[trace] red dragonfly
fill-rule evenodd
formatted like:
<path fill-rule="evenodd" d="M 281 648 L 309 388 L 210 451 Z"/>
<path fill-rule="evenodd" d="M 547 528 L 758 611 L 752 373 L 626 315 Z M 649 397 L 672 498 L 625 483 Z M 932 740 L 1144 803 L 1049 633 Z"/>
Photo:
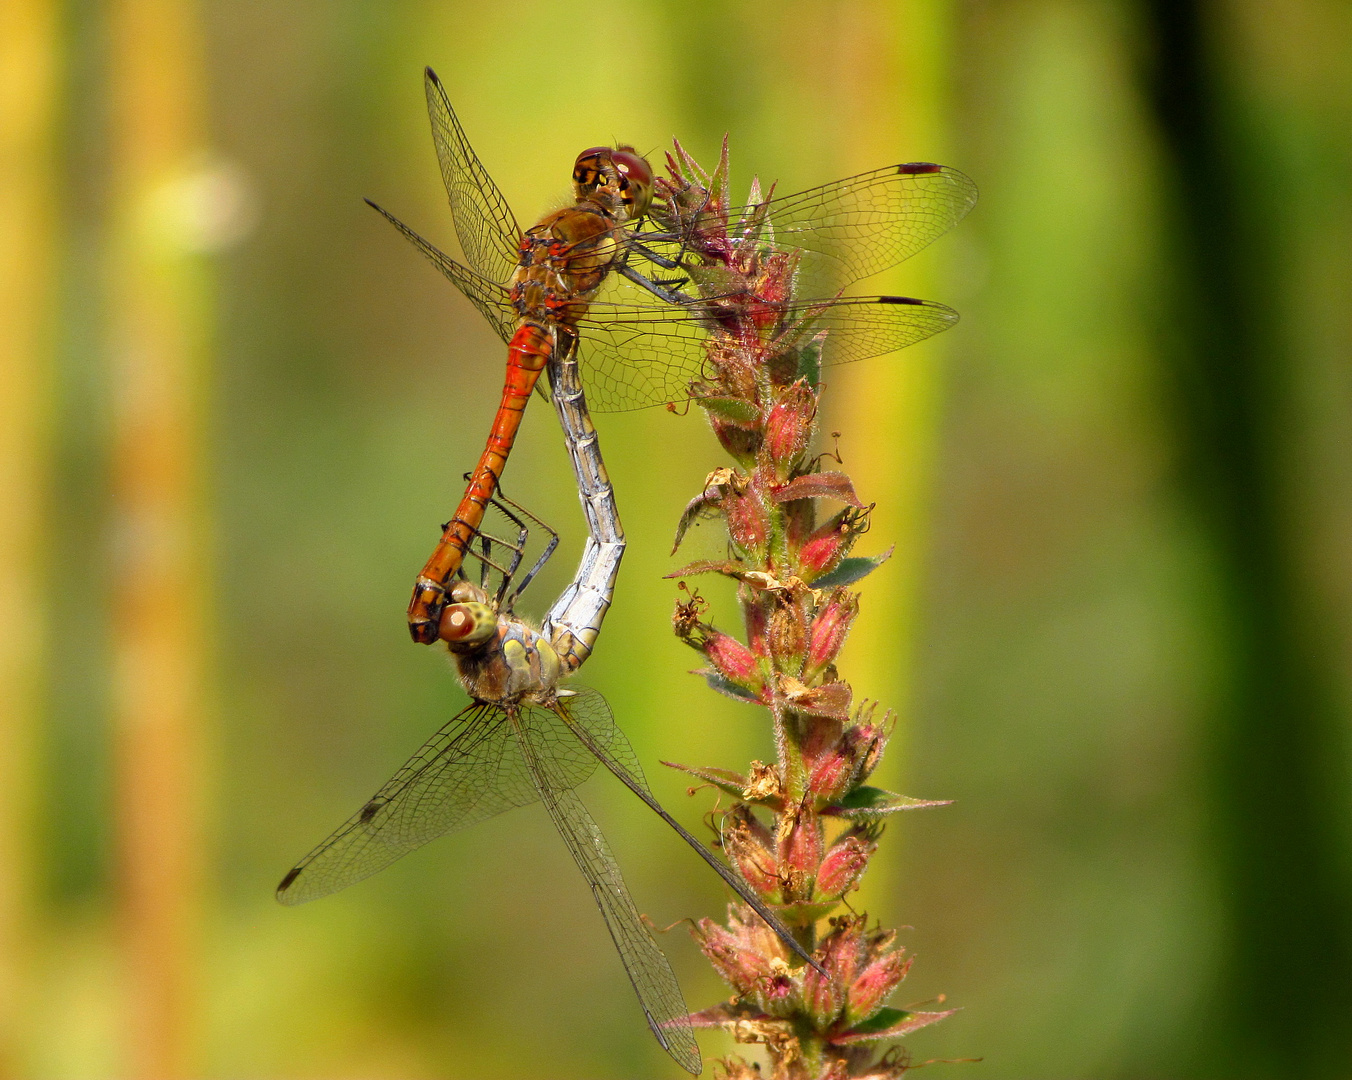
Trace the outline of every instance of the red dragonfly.
<path fill-rule="evenodd" d="M 475 154 L 435 73 L 428 68 L 425 86 L 434 142 L 466 266 L 452 259 L 372 202 L 478 308 L 509 347 L 506 382 L 490 436 L 461 503 L 416 583 L 408 614 L 412 637 L 423 644 L 437 641 L 448 589 L 502 474 L 527 401 L 541 373 L 576 351 L 586 395 L 599 411 L 624 411 L 683 399 L 705 370 L 707 330 L 717 323 L 717 298 L 694 299 L 672 287 L 684 279 L 647 277 L 634 265 L 642 261 L 679 276 L 689 244 L 679 231 L 643 231 L 653 187 L 653 169 L 632 147 L 595 147 L 580 154 L 574 167 L 575 205 L 548 215 L 523 233 L 499 189 Z M 732 220 L 755 217 L 772 223 L 772 247 L 796 252 L 800 259 L 799 289 L 826 282 L 822 296 L 775 305 L 773 316 L 781 326 L 810 325 L 826 334 L 822 363 L 840 363 L 886 354 L 932 336 L 957 322 L 957 313 L 941 304 L 904 297 L 840 297 L 839 289 L 902 262 L 953 227 L 976 202 L 975 184 L 959 171 L 930 163 L 905 163 L 861 174 L 808 190 L 722 211 Z"/>

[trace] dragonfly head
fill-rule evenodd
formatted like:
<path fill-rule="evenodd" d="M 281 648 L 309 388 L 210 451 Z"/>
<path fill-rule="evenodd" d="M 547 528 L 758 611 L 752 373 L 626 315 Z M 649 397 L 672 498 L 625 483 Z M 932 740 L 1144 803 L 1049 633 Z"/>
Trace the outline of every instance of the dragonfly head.
<path fill-rule="evenodd" d="M 441 613 L 439 624 L 439 636 L 454 652 L 465 652 L 481 647 L 494 638 L 497 632 L 497 616 L 491 607 L 482 603 L 472 601 L 447 605 Z"/>
<path fill-rule="evenodd" d="M 580 201 L 590 199 L 600 202 L 612 211 L 623 210 L 623 220 L 635 221 L 647 214 L 652 199 L 654 179 L 651 165 L 631 146 L 621 145 L 615 148 L 593 147 L 579 154 L 574 167 L 573 176 L 576 198 Z"/>

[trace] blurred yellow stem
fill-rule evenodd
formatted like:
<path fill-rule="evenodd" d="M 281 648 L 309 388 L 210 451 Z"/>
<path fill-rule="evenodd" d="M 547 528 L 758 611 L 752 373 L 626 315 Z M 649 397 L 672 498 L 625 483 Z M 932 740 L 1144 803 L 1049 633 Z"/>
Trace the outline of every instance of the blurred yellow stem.
<path fill-rule="evenodd" d="M 20 1075 L 28 1020 L 35 877 L 34 812 L 37 735 L 41 708 L 46 601 L 44 594 L 46 522 L 44 496 L 48 474 L 54 290 L 55 206 L 54 117 L 58 70 L 58 10 L 52 0 L 8 0 L 0 9 L 0 1077 Z"/>
<path fill-rule="evenodd" d="M 865 585 L 865 601 L 841 662 L 861 694 L 882 699 L 906 718 L 911 692 L 919 588 L 926 559 L 927 525 L 938 413 L 941 338 L 897 355 L 829 373 L 827 429 L 843 432 L 841 449 L 859 492 L 867 502 L 876 502 L 872 537 L 880 551 L 895 542 L 896 554 Z M 944 160 L 942 140 L 950 12 L 948 0 L 874 0 L 840 5 L 835 22 L 834 61 L 831 70 L 838 158 L 843 175 L 898 160 Z M 907 268 L 905 292 L 926 296 L 929 278 Z M 868 290 L 895 291 L 892 274 L 869 280 Z M 901 738 L 893 742 L 894 759 L 905 746 Z"/>
<path fill-rule="evenodd" d="M 114 405 L 113 489 L 115 518 L 114 659 L 115 756 L 121 929 L 125 960 L 128 1076 L 173 1080 L 196 1073 L 197 982 L 203 879 L 204 728 L 210 570 L 204 560 L 203 429 L 210 299 L 205 267 L 190 249 L 191 178 L 205 146 L 200 45 L 193 6 L 180 0 L 114 0 L 109 9 L 114 213 L 110 241 L 109 333 Z"/>

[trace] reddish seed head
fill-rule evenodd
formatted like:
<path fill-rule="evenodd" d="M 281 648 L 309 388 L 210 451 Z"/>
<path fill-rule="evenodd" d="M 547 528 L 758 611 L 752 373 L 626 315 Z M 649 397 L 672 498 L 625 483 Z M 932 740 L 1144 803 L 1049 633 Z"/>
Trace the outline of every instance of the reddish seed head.
<path fill-rule="evenodd" d="M 787 390 L 771 410 L 766 422 L 764 445 L 780 477 L 786 477 L 808 446 L 815 424 L 816 400 L 804 383 L 799 382 Z"/>
<path fill-rule="evenodd" d="M 814 619 L 810 627 L 804 678 L 809 680 L 822 672 L 834 662 L 847 637 L 853 621 L 858 612 L 858 598 L 843 587 L 834 591 Z"/>
<path fill-rule="evenodd" d="M 870 963 L 850 986 L 847 995 L 847 1021 L 851 1026 L 860 1022 L 877 1012 L 909 971 L 912 959 L 897 951 L 883 956 Z"/>
<path fill-rule="evenodd" d="M 702 650 L 719 672 L 734 683 L 758 691 L 762 682 L 761 672 L 755 656 L 744 644 L 721 632 L 709 627 Z"/>
<path fill-rule="evenodd" d="M 746 804 L 738 804 L 728 813 L 723 826 L 723 847 L 726 854 L 746 882 L 762 898 L 775 902 L 779 899 L 780 882 L 771 834 Z"/>
<path fill-rule="evenodd" d="M 708 919 L 701 919 L 698 926 L 697 940 L 701 949 L 719 974 L 735 989 L 742 994 L 749 993 L 758 982 L 768 974 L 768 961 L 757 956 L 755 952 L 747 948 L 728 930 Z"/>
<path fill-rule="evenodd" d="M 822 862 L 817 877 L 817 891 L 823 897 L 839 897 L 856 885 L 867 868 L 870 857 L 876 849 L 876 845 L 852 835 L 848 835 L 830 848 Z"/>
<path fill-rule="evenodd" d="M 810 793 L 823 803 L 831 802 L 846 792 L 856 764 L 855 759 L 843 745 L 839 745 L 818 761 L 811 774 L 808 785 Z"/>
<path fill-rule="evenodd" d="M 746 552 L 757 552 L 766 544 L 769 531 L 768 517 L 757 492 L 749 489 L 745 494 L 737 495 L 725 499 L 723 507 L 730 535 L 736 544 Z"/>
<path fill-rule="evenodd" d="M 822 855 L 824 837 L 820 819 L 813 814 L 800 811 L 796 814 L 780 842 L 780 864 L 788 873 L 804 876 L 809 880 L 815 879 Z"/>
<path fill-rule="evenodd" d="M 835 568 L 851 549 L 858 534 L 860 518 L 858 511 L 852 507 L 848 507 L 835 515 L 811 534 L 801 547 L 799 553 L 800 576 L 810 582 Z"/>

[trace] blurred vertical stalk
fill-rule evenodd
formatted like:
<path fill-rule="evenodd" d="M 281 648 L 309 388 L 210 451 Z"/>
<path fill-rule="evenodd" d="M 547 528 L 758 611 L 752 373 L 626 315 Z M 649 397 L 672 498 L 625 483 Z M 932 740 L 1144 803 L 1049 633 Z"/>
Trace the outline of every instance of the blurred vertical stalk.
<path fill-rule="evenodd" d="M 832 382 L 844 388 L 825 423 L 848 432 L 885 432 L 887 437 L 871 447 L 855 438 L 840 448 L 866 501 L 877 503 L 872 523 L 878 535 L 896 543 L 896 554 L 880 574 L 871 602 L 860 610 L 855 650 L 846 645 L 846 660 L 869 695 L 895 702 L 903 718 L 893 749 L 904 745 L 917 619 L 917 600 L 924 567 L 932 468 L 938 431 L 942 338 L 866 371 L 833 374 Z M 835 159 L 842 175 L 877 167 L 880 162 L 907 160 L 946 161 L 944 140 L 951 10 L 950 0 L 868 0 L 840 3 L 830 23 L 835 36 L 830 68 Z M 929 297 L 929 280 L 908 267 L 906 293 Z M 891 281 L 870 280 L 869 291 L 894 292 Z M 895 647 L 884 651 L 861 643 L 891 640 Z"/>
<path fill-rule="evenodd" d="M 1176 200 L 1171 224 L 1176 265 L 1169 322 L 1179 406 L 1177 416 L 1184 480 L 1213 565 L 1213 640 L 1218 661 L 1207 749 L 1214 843 L 1226 920 L 1210 1015 L 1212 1042 L 1201 1047 L 1204 1074 L 1229 1077 L 1345 1077 L 1352 1048 L 1352 925 L 1342 818 L 1347 804 L 1343 722 L 1333 702 L 1330 644 L 1301 592 L 1298 545 L 1289 514 L 1292 481 L 1284 454 L 1290 441 L 1285 427 L 1295 361 L 1273 282 L 1283 263 L 1275 229 L 1282 225 L 1282 200 L 1305 182 L 1294 163 L 1272 161 L 1250 133 L 1257 127 L 1241 103 L 1253 93 L 1228 84 L 1226 7 L 1185 0 L 1148 0 L 1140 7 L 1155 49 L 1149 85 Z"/>
<path fill-rule="evenodd" d="M 167 1080 L 190 1075 L 196 1070 L 197 971 L 202 901 L 204 742 L 210 570 L 205 561 L 204 408 L 211 309 L 208 271 L 190 235 L 205 147 L 202 62 L 194 6 L 183 0 L 111 0 L 108 7 L 109 85 L 113 192 L 108 310 L 114 403 L 113 491 L 115 556 L 113 589 L 115 752 L 120 921 L 127 987 L 127 1071 L 130 1076 Z"/>
<path fill-rule="evenodd" d="M 36 873 L 33 841 L 37 735 L 41 710 L 45 620 L 46 487 L 48 475 L 56 237 L 54 136 L 59 56 L 58 12 L 55 0 L 7 0 L 0 8 L 0 1077 L 20 1075 L 26 1027 Z"/>

